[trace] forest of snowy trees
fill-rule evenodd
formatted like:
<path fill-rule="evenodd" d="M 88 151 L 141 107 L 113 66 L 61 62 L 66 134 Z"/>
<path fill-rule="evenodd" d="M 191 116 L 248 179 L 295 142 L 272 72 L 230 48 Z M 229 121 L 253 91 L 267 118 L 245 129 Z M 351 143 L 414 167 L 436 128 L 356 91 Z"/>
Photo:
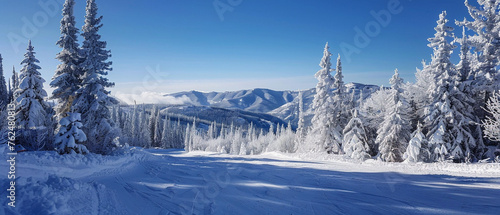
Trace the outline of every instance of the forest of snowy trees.
<path fill-rule="evenodd" d="M 270 129 L 257 128 L 252 124 L 242 127 L 171 114 L 160 106 L 144 105 L 124 106 L 112 97 L 107 89 L 115 84 L 106 78 L 111 69 L 110 53 L 100 35 L 102 16 L 98 16 L 96 0 L 87 0 L 85 23 L 81 31 L 75 26 L 74 0 L 65 0 L 60 27 L 61 35 L 56 44 L 62 49 L 56 56 L 60 62 L 49 84 L 54 89 L 50 97 L 42 87 L 45 80 L 41 77 L 39 64 L 34 47 L 30 40 L 19 74 L 14 70 L 11 78 L 6 81 L 0 54 L 0 114 L 2 119 L 7 119 L 9 105 L 15 106 L 16 142 L 28 150 L 54 150 L 62 154 L 85 153 L 111 154 L 115 151 L 130 146 L 149 148 L 183 148 L 187 151 L 197 150 L 246 155 L 275 151 L 290 153 L 323 153 L 342 155 L 358 160 L 375 159 L 390 162 L 477 162 L 487 158 L 487 146 L 495 146 L 500 139 L 500 78 L 498 68 L 500 61 L 500 1 L 490 1 L 478 0 L 478 8 L 465 3 L 472 19 L 454 22 L 463 32 L 459 38 L 453 34 L 454 30 L 444 12 L 439 15 L 434 37 L 428 39 L 433 54 L 430 62 L 423 62 L 421 68 L 416 71 L 416 83 L 405 83 L 396 68 L 393 76 L 388 78 L 391 87 L 383 87 L 366 98 L 362 96 L 356 102 L 349 96 L 344 83 L 341 56 L 337 57 L 336 64 L 332 65 L 332 56 L 328 43 L 324 48 L 319 71 L 314 75 L 318 81 L 313 102 L 313 117 L 307 122 L 302 92 L 298 97 L 298 121 L 296 125 L 270 123 Z M 456 49 L 461 60 L 455 64 L 450 59 Z M 13 127 L 2 120 L 0 126 L 5 132 Z M 78 43 L 79 36 L 84 39 L 82 43 Z"/>

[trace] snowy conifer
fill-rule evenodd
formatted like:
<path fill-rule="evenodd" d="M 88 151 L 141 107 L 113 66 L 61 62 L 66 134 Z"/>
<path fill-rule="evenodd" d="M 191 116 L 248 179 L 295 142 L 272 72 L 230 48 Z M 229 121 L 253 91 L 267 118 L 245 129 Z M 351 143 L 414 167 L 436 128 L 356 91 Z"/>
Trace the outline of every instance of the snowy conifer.
<path fill-rule="evenodd" d="M 390 101 L 386 101 L 391 104 L 392 108 L 388 110 L 384 119 L 384 120 L 377 131 L 377 137 L 375 141 L 379 147 L 379 154 L 381 159 L 388 162 L 403 162 L 403 154 L 406 150 L 406 146 L 410 137 L 411 125 L 407 113 L 409 106 L 402 96 L 403 91 L 402 86 L 403 80 L 399 75 L 397 68 L 394 75 L 390 80 L 391 86 L 391 93 L 392 97 Z"/>
<path fill-rule="evenodd" d="M 83 143 L 88 139 L 85 134 L 81 129 L 83 126 L 81 122 L 81 115 L 78 113 L 66 113 L 67 116 L 63 118 L 59 121 L 57 132 L 55 139 L 56 150 L 61 154 L 69 154 L 74 153 L 85 154 L 89 153 L 89 152 Z"/>
<path fill-rule="evenodd" d="M 111 62 L 107 61 L 110 56 L 110 51 L 106 50 L 106 42 L 100 40 L 101 36 L 97 33 L 102 26 L 100 23 L 103 17 L 97 17 L 97 6 L 94 0 L 87 0 L 85 22 L 82 35 L 84 39 L 82 49 L 84 60 L 80 65 L 83 70 L 81 86 L 76 93 L 76 97 L 73 103 L 75 111 L 82 114 L 83 130 L 88 136 L 87 146 L 90 151 L 95 153 L 106 154 L 112 152 L 114 148 L 120 146 L 119 139 L 119 131 L 110 119 L 110 106 L 118 104 L 117 100 L 109 96 L 110 92 L 105 89 L 115 85 L 105 77 L 111 69 Z"/>
<path fill-rule="evenodd" d="M 369 148 L 367 141 L 366 133 L 361 118 L 358 118 L 358 111 L 359 110 L 355 109 L 351 119 L 350 120 L 343 131 L 344 138 L 343 141 L 343 150 L 346 155 L 354 159 L 359 160 L 364 160 L 370 158 L 370 155 L 368 154 Z"/>
<path fill-rule="evenodd" d="M 483 93 L 483 105 L 487 101 L 491 92 L 499 89 L 500 82 L 497 68 L 500 64 L 500 37 L 498 33 L 500 30 L 500 1 L 492 0 L 477 0 L 479 8 L 469 4 L 466 0 L 465 4 L 468 9 L 469 14 L 473 20 L 471 21 L 465 20 L 461 22 L 457 21 L 456 24 L 466 27 L 476 33 L 471 37 L 470 42 L 477 53 L 480 53 L 478 57 L 477 73 L 475 75 L 474 87 L 484 92 Z"/>
<path fill-rule="evenodd" d="M 429 157 L 430 153 L 428 149 L 428 142 L 425 136 L 422 132 L 422 126 L 419 122 L 416 128 L 418 129 L 414 132 L 410 141 L 403 156 L 404 161 L 409 162 L 424 162 L 429 161 Z"/>
<path fill-rule="evenodd" d="M 446 25 L 448 20 L 445 17 L 447 12 L 443 12 L 440 16 L 436 30 L 435 37 L 429 39 L 430 44 L 428 46 L 433 48 L 434 52 L 429 70 L 434 77 L 433 87 L 431 95 L 432 102 L 425 110 L 425 121 L 428 128 L 428 136 L 434 160 L 446 160 L 449 156 L 458 161 L 463 161 L 467 155 L 473 153 L 472 149 L 476 147 L 476 141 L 471 131 L 471 125 L 474 121 L 473 111 L 470 107 L 473 101 L 468 97 L 459 89 L 460 83 L 457 78 L 458 74 L 454 66 L 450 60 L 450 56 L 455 46 L 451 45 L 447 40 L 448 37 L 452 37 L 453 28 Z"/>
<path fill-rule="evenodd" d="M 148 123 L 149 137 L 148 137 L 150 140 L 152 146 L 155 147 L 156 145 L 155 139 L 156 129 L 156 120 L 158 109 L 156 105 L 155 104 L 151 110 Z"/>
<path fill-rule="evenodd" d="M 35 56 L 34 48 L 29 40 L 27 51 L 25 58 L 21 63 L 23 66 L 20 73 L 20 82 L 18 88 L 14 94 L 16 95 L 15 101 L 16 103 L 16 118 L 18 126 L 23 129 L 32 129 L 46 126 L 45 125 L 46 115 L 47 115 L 46 110 L 50 106 L 43 100 L 46 98 L 47 94 L 43 88 L 43 84 L 45 81 L 38 70 L 42 69 L 36 64 L 39 63 Z"/>
<path fill-rule="evenodd" d="M 347 99 L 346 93 L 347 94 L 343 79 L 342 67 L 340 55 L 338 55 L 336 67 L 336 74 L 335 74 L 332 88 L 334 89 L 333 96 L 333 104 L 335 116 L 334 125 L 337 130 L 341 131 L 346 124 L 348 120 L 348 112 L 351 111 L 347 109 L 348 104 Z M 355 108 L 352 104 L 350 108 Z M 354 91 L 353 94 L 354 96 Z"/>
<path fill-rule="evenodd" d="M 14 97 L 15 99 L 14 92 L 17 90 L 19 81 L 18 76 L 15 70 L 15 68 L 13 65 L 13 72 L 12 76 L 10 80 L 9 95 L 10 98 L 9 99 L 10 102 L 14 102 Z"/>
<path fill-rule="evenodd" d="M 332 81 L 333 79 L 331 75 L 331 54 L 329 51 L 329 47 L 327 42 L 324 50 L 324 54 L 320 64 L 322 69 L 317 72 L 315 76 L 318 79 L 318 83 L 316 87 L 316 94 L 313 101 L 314 116 L 311 122 L 312 126 L 307 139 L 307 144 L 310 145 L 306 151 L 322 151 L 326 149 L 329 153 L 341 153 L 341 135 L 335 127 L 335 119 L 333 107 Z"/>
<path fill-rule="evenodd" d="M 0 110 L 3 110 L 9 102 L 9 93 L 7 87 L 6 80 L 3 71 L 3 64 L 2 66 L 3 59 L 0 53 Z"/>
<path fill-rule="evenodd" d="M 304 104 L 303 99 L 303 95 L 302 91 L 300 91 L 298 96 L 299 100 L 298 102 L 299 102 L 298 116 L 299 116 L 298 122 L 298 126 L 296 132 L 296 137 L 295 141 L 296 145 L 296 149 L 294 150 L 297 150 L 299 145 L 303 143 L 305 139 L 307 130 L 306 130 L 305 126 L 304 113 L 304 107 L 303 109 Z"/>
<path fill-rule="evenodd" d="M 160 147 L 161 145 L 162 134 L 163 126 L 162 119 L 160 114 L 160 110 L 159 109 L 156 111 L 155 124 L 154 141 L 154 147 Z"/>
<path fill-rule="evenodd" d="M 169 119 L 166 117 L 164 121 L 162 133 L 161 138 L 161 144 L 163 148 L 172 148 L 173 146 L 171 140 L 169 140 L 170 134 L 170 129 L 169 131 L 170 125 L 170 119 Z"/>
<path fill-rule="evenodd" d="M 60 62 L 50 84 L 51 87 L 55 88 L 52 94 L 52 99 L 57 99 L 58 105 L 56 108 L 56 114 L 57 118 L 64 117 L 65 113 L 70 112 L 76 91 L 80 86 L 81 82 L 80 78 L 81 72 L 80 64 L 82 60 L 81 54 L 77 40 L 78 29 L 75 26 L 74 7 L 75 3 L 74 0 L 66 0 L 64 4 L 60 28 L 61 34 L 60 38 L 56 44 L 62 49 L 56 57 Z"/>

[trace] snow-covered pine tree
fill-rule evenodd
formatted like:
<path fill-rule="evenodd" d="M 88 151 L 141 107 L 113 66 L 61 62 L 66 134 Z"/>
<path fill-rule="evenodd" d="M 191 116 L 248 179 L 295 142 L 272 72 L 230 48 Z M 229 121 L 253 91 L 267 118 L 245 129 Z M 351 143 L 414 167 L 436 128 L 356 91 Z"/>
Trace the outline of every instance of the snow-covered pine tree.
<path fill-rule="evenodd" d="M 315 76 L 318 80 L 318 83 L 316 87 L 316 94 L 313 101 L 314 116 L 311 122 L 311 129 L 307 135 L 306 148 L 303 150 L 310 151 L 321 151 L 325 150 L 330 153 L 342 153 L 341 144 L 342 140 L 341 135 L 335 126 L 335 118 L 333 106 L 333 92 L 332 94 L 333 79 L 331 75 L 331 54 L 329 50 L 328 42 L 324 49 L 324 54 L 320 64 L 321 70 L 318 71 Z"/>
<path fill-rule="evenodd" d="M 157 108 L 155 120 L 155 125 L 154 142 L 154 147 L 161 147 L 161 143 L 162 135 L 163 126 L 162 119 L 160 114 L 160 110 Z"/>
<path fill-rule="evenodd" d="M 435 87 L 430 95 L 433 102 L 425 109 L 425 120 L 428 130 L 428 136 L 433 159 L 442 161 L 450 157 L 457 161 L 464 161 L 466 156 L 472 154 L 472 149 L 476 147 L 476 141 L 471 131 L 471 124 L 474 123 L 474 115 L 470 105 L 473 101 L 468 97 L 459 89 L 460 84 L 456 69 L 450 60 L 450 56 L 455 46 L 449 43 L 447 37 L 453 37 L 453 28 L 446 25 L 448 21 L 446 18 L 446 11 L 440 15 L 436 29 L 435 37 L 429 39 L 429 47 L 433 48 L 434 52 L 429 70 L 434 78 L 432 86 Z"/>
<path fill-rule="evenodd" d="M 8 82 L 8 103 L 11 103 L 13 100 L 13 90 L 11 84 L 11 80 L 9 77 Z"/>
<path fill-rule="evenodd" d="M 173 148 L 172 144 L 172 140 L 168 138 L 171 137 L 170 126 L 170 119 L 168 119 L 167 114 L 164 121 L 163 119 L 163 127 L 161 139 L 161 144 L 163 148 Z"/>
<path fill-rule="evenodd" d="M 462 146 L 464 149 L 468 160 L 474 156 L 467 155 L 471 153 L 479 159 L 482 159 L 482 157 L 485 147 L 483 139 L 483 133 L 480 124 L 480 116 L 482 116 L 484 111 L 482 107 L 475 105 L 482 102 L 481 99 L 476 96 L 481 93 L 476 91 L 474 82 L 476 71 L 472 66 L 473 62 L 477 65 L 474 55 L 470 51 L 470 42 L 465 32 L 465 27 L 462 28 L 462 38 L 458 39 L 454 39 L 461 45 L 460 54 L 460 62 L 456 65 L 457 75 L 455 79 L 458 90 L 454 92 L 456 98 L 451 102 L 458 103 L 462 111 L 469 121 L 468 125 L 462 125 L 465 127 L 469 126 L 469 130 L 475 140 L 475 144 L 471 146 L 467 144 Z"/>
<path fill-rule="evenodd" d="M 145 106 L 144 104 L 142 105 L 143 109 L 139 114 L 139 118 L 141 121 L 140 130 L 139 135 L 141 144 L 140 145 L 145 148 L 149 148 L 152 147 L 152 144 L 150 136 L 150 129 L 148 129 L 149 121 L 148 115 L 145 110 Z"/>
<path fill-rule="evenodd" d="M 76 1 L 72 0 L 66 0 L 64 3 L 60 29 L 61 35 L 56 44 L 63 49 L 58 53 L 56 57 L 60 62 L 51 81 L 50 86 L 54 88 L 51 98 L 56 99 L 58 103 L 56 110 L 56 115 L 57 119 L 61 119 L 67 113 L 71 111 L 71 107 L 75 96 L 75 93 L 81 84 L 80 76 L 82 75 L 82 71 L 80 64 L 82 61 L 81 52 L 77 40 L 78 28 L 75 27 L 74 6 Z"/>
<path fill-rule="evenodd" d="M 19 79 L 19 74 L 15 71 L 15 67 L 13 66 L 12 82 L 12 88 L 14 93 L 19 87 L 20 80 Z"/>
<path fill-rule="evenodd" d="M 65 113 L 66 117 L 61 119 L 58 124 L 57 134 L 55 140 L 56 150 L 61 154 L 73 154 L 71 153 L 85 154 L 89 153 L 89 152 L 83 143 L 88 139 L 85 134 L 81 129 L 83 126 L 81 122 L 81 115 L 78 113 Z"/>
<path fill-rule="evenodd" d="M 377 137 L 375 141 L 379 147 L 379 156 L 383 161 L 392 162 L 403 162 L 403 153 L 404 153 L 410 137 L 411 127 L 407 112 L 409 106 L 406 101 L 402 96 L 403 90 L 402 88 L 403 80 L 399 75 L 397 68 L 394 75 L 390 80 L 391 88 L 391 94 L 392 96 L 391 101 L 387 101 L 393 106 L 387 112 L 382 123 L 377 131 Z"/>
<path fill-rule="evenodd" d="M 456 25 L 464 26 L 475 32 L 469 41 L 479 55 L 478 56 L 478 64 L 474 79 L 474 88 L 478 90 L 476 93 L 477 104 L 484 108 L 492 92 L 500 89 L 500 79 L 497 68 L 500 64 L 500 35 L 498 33 L 500 30 L 500 1 L 492 0 L 477 0 L 479 7 L 474 6 L 465 1 L 465 5 L 468 9 L 469 14 L 473 20 L 456 21 Z M 484 114 L 482 114 L 481 119 L 484 119 Z"/>
<path fill-rule="evenodd" d="M 340 53 L 337 59 L 336 69 L 336 73 L 334 77 L 333 84 L 332 88 L 334 89 L 333 96 L 334 117 L 335 117 L 334 123 L 334 127 L 340 132 L 348 122 L 349 112 L 348 107 L 347 94 L 345 86 L 343 79 L 342 67 Z M 353 104 L 350 108 L 354 108 Z"/>
<path fill-rule="evenodd" d="M 298 126 L 296 130 L 295 147 L 296 145 L 295 151 L 298 149 L 299 145 L 303 144 L 305 139 L 307 130 L 305 127 L 304 111 L 303 92 L 301 91 L 299 91 L 298 100 L 299 98 L 298 104 L 299 102 L 298 113 Z"/>
<path fill-rule="evenodd" d="M 186 152 L 192 151 L 191 140 L 192 139 L 190 135 L 191 135 L 190 126 L 189 122 L 186 127 L 184 139 L 184 148 Z"/>
<path fill-rule="evenodd" d="M 25 59 L 21 62 L 23 66 L 20 73 L 20 82 L 18 88 L 14 94 L 16 95 L 15 101 L 16 103 L 16 118 L 18 126 L 23 129 L 35 129 L 45 127 L 46 115 L 47 115 L 46 111 L 49 107 L 49 106 L 44 99 L 47 97 L 47 93 L 43 88 L 43 84 L 45 81 L 38 70 L 42 69 L 36 64 L 40 62 L 35 56 L 34 48 L 29 40 L 29 44 L 25 55 Z"/>
<path fill-rule="evenodd" d="M 77 90 L 75 99 L 73 103 L 74 111 L 82 114 L 83 130 L 88 135 L 87 146 L 89 151 L 101 154 L 107 154 L 112 152 L 115 148 L 120 147 L 119 136 L 119 131 L 110 119 L 110 106 L 118 104 L 117 100 L 109 96 L 110 92 L 106 88 L 115 86 L 105 77 L 111 69 L 111 62 L 107 60 L 111 56 L 110 51 L 106 50 L 106 42 L 100 41 L 101 37 L 98 32 L 102 25 L 101 23 L 102 17 L 97 17 L 97 6 L 94 0 L 87 0 L 85 22 L 82 35 L 84 39 L 82 47 L 82 52 L 85 60 L 80 64 L 83 71 L 81 78 L 81 87 Z"/>
<path fill-rule="evenodd" d="M 0 111 L 4 110 L 4 109 L 9 102 L 9 93 L 7 87 L 6 80 L 3 71 L 3 63 L 2 65 L 3 59 L 0 53 Z"/>
<path fill-rule="evenodd" d="M 151 110 L 148 123 L 149 137 L 152 147 L 156 147 L 155 137 L 156 131 L 156 120 L 158 109 L 156 105 L 155 104 Z"/>
<path fill-rule="evenodd" d="M 13 73 L 10 79 L 9 84 L 9 102 L 14 102 L 14 92 L 17 90 L 19 81 L 18 78 L 18 76 L 15 70 L 15 68 L 13 65 Z"/>
<path fill-rule="evenodd" d="M 139 137 L 140 127 L 140 120 L 139 115 L 137 109 L 137 105 L 134 105 L 134 107 L 130 115 L 130 119 L 129 120 L 130 124 L 129 129 L 129 139 L 130 143 L 128 144 L 135 146 L 140 146 L 139 142 L 140 135 Z"/>
<path fill-rule="evenodd" d="M 403 156 L 404 161 L 407 162 L 428 162 L 429 160 L 430 153 L 428 149 L 428 142 L 425 136 L 422 132 L 423 125 L 422 127 L 422 125 L 419 121 L 417 125 L 417 129 L 412 135 L 412 137 L 406 149 L 406 151 Z"/>
<path fill-rule="evenodd" d="M 359 160 L 365 160 L 371 157 L 368 153 L 369 147 L 367 141 L 366 133 L 361 118 L 358 117 L 358 111 L 359 110 L 355 109 L 350 120 L 343 131 L 343 137 L 344 135 L 343 144 L 343 150 L 346 155 L 354 159 Z"/>

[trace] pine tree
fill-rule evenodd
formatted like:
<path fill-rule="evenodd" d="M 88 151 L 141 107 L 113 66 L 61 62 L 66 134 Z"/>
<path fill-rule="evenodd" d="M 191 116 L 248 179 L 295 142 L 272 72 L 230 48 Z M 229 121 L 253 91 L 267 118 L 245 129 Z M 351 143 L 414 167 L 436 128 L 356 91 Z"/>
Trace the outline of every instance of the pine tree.
<path fill-rule="evenodd" d="M 170 119 L 169 119 L 166 117 L 164 121 L 162 133 L 161 138 L 161 143 L 163 148 L 170 148 L 174 147 L 172 145 L 171 139 L 169 139 L 171 133 L 170 132 Z"/>
<path fill-rule="evenodd" d="M 130 115 L 130 124 L 131 122 L 129 133 L 130 133 L 130 137 L 129 141 L 131 141 L 132 145 L 135 146 L 139 146 L 139 142 L 140 122 L 139 115 L 138 117 L 137 105 L 134 105 L 134 107 L 132 112 Z"/>
<path fill-rule="evenodd" d="M 492 0 L 477 0 L 479 8 L 469 4 L 466 0 L 465 4 L 468 9 L 469 14 L 473 20 L 471 21 L 465 20 L 461 22 L 457 21 L 456 25 L 464 26 L 476 33 L 470 40 L 471 44 L 479 55 L 477 68 L 478 67 L 474 82 L 475 88 L 482 92 L 478 97 L 478 98 L 482 97 L 480 105 L 483 107 L 489 98 L 491 92 L 499 90 L 500 80 L 497 69 L 500 64 L 500 36 L 498 33 L 500 30 L 500 1 Z M 483 119 L 484 119 L 484 116 L 479 116 Z"/>
<path fill-rule="evenodd" d="M 343 144 L 343 150 L 346 155 L 354 159 L 359 160 L 364 160 L 370 158 L 370 155 L 368 154 L 369 148 L 367 141 L 366 132 L 362 120 L 358 116 L 358 111 L 359 110 L 355 109 L 351 119 L 350 120 L 343 131 L 343 137 L 344 135 Z"/>
<path fill-rule="evenodd" d="M 75 3 L 74 0 L 66 0 L 64 4 L 60 28 L 61 34 L 60 38 L 56 43 L 62 50 L 56 57 L 60 62 L 50 84 L 51 87 L 55 88 L 52 94 L 52 98 L 58 100 L 58 105 L 56 108 L 56 114 L 57 118 L 64 117 L 66 113 L 70 112 L 77 89 L 81 86 L 81 82 L 80 78 L 82 71 L 80 64 L 82 60 L 81 53 L 77 40 L 78 29 L 75 26 L 74 7 Z"/>
<path fill-rule="evenodd" d="M 9 93 L 7 88 L 6 81 L 3 71 L 3 63 L 2 65 L 3 59 L 0 53 L 0 110 L 4 110 L 6 106 L 9 102 Z"/>
<path fill-rule="evenodd" d="M 163 130 L 162 127 L 163 125 L 162 120 L 159 109 L 156 111 L 155 124 L 154 142 L 155 143 L 154 146 L 157 147 L 161 147 L 162 131 Z"/>
<path fill-rule="evenodd" d="M 73 154 L 71 153 L 85 154 L 89 153 L 89 152 L 83 143 L 88 139 L 85 134 L 81 129 L 83 126 L 81 122 L 81 115 L 78 113 L 72 113 L 70 112 L 65 114 L 68 115 L 59 121 L 57 133 L 55 140 L 56 150 L 61 154 Z"/>
<path fill-rule="evenodd" d="M 417 130 L 412 134 L 412 137 L 409 143 L 405 153 L 404 152 L 403 159 L 407 162 L 425 162 L 429 161 L 430 151 L 429 153 L 428 146 L 428 142 L 425 136 L 422 132 L 422 126 L 419 121 L 417 126 Z"/>
<path fill-rule="evenodd" d="M 445 17 L 447 12 L 443 12 L 440 16 L 436 30 L 435 37 L 429 39 L 430 44 L 428 46 L 433 48 L 434 52 L 429 70 L 434 77 L 432 93 L 430 98 L 432 98 L 432 102 L 425 110 L 425 121 L 428 128 L 428 136 L 431 147 L 431 153 L 433 153 L 433 159 L 442 161 L 448 159 L 450 156 L 457 161 L 463 161 L 467 155 L 472 153 L 471 149 L 476 148 L 476 142 L 471 131 L 471 125 L 474 121 L 473 111 L 469 108 L 472 101 L 459 89 L 460 85 L 459 76 L 454 66 L 450 60 L 450 56 L 455 46 L 451 45 L 447 40 L 448 37 L 453 37 L 452 33 L 453 28 L 446 25 L 448 21 Z"/>
<path fill-rule="evenodd" d="M 298 126 L 296 132 L 295 146 L 296 145 L 295 151 L 296 151 L 301 143 L 302 145 L 305 139 L 307 131 L 305 127 L 304 110 L 303 92 L 301 91 L 300 91 L 298 96 L 299 100 L 298 102 L 299 104 L 298 115 L 299 117 L 298 122 Z"/>
<path fill-rule="evenodd" d="M 336 74 L 335 74 L 332 88 L 334 89 L 333 98 L 333 102 L 335 117 L 334 124 L 335 128 L 339 131 L 343 129 L 346 124 L 348 120 L 348 114 L 347 101 L 346 94 L 347 94 L 345 86 L 343 79 L 342 67 L 340 55 L 338 55 L 336 69 Z M 354 107 L 354 105 L 351 106 Z M 354 91 L 353 94 L 354 96 Z"/>
<path fill-rule="evenodd" d="M 40 63 L 35 56 L 34 48 L 29 40 L 27 51 L 25 58 L 21 63 L 23 66 L 20 73 L 20 82 L 18 88 L 14 94 L 16 95 L 15 102 L 16 100 L 16 118 L 18 126 L 23 129 L 34 129 L 44 127 L 47 113 L 45 112 L 49 107 L 48 105 L 44 100 L 47 95 L 46 91 L 42 88 L 45 81 L 41 76 L 40 72 L 37 71 L 41 69 L 36 63 Z"/>
<path fill-rule="evenodd" d="M 82 113 L 83 131 L 88 135 L 87 146 L 91 152 L 103 154 L 111 153 L 115 148 L 120 146 L 119 137 L 119 131 L 110 119 L 110 106 L 118 104 L 117 100 L 109 96 L 110 92 L 105 89 L 115 85 L 105 77 L 111 69 L 111 62 L 107 61 L 110 56 L 110 51 L 106 50 L 106 42 L 100 40 L 101 36 L 97 33 L 102 26 L 100 23 L 103 17 L 97 17 L 97 6 L 94 0 L 87 0 L 85 22 L 82 35 L 84 39 L 82 49 L 84 60 L 80 65 L 83 71 L 81 86 L 77 91 L 74 102 L 75 112 Z"/>
<path fill-rule="evenodd" d="M 8 82 L 8 103 L 11 103 L 13 100 L 13 90 L 11 84 L 11 80 L 9 77 Z"/>
<path fill-rule="evenodd" d="M 156 120 L 157 112 L 158 110 L 156 104 L 151 110 L 148 123 L 149 137 L 152 147 L 156 147 L 155 137 L 156 131 Z"/>
<path fill-rule="evenodd" d="M 10 99 L 9 100 L 10 102 L 14 102 L 14 97 L 15 99 L 14 92 L 17 90 L 19 81 L 18 76 L 15 70 L 15 68 L 13 65 L 13 72 L 12 76 L 10 80 L 10 90 L 9 95 Z"/>
<path fill-rule="evenodd" d="M 336 128 L 335 123 L 335 119 L 333 105 L 333 96 L 331 87 L 333 86 L 331 72 L 331 54 L 329 50 L 328 42 L 324 49 L 324 54 L 320 64 L 321 70 L 318 71 L 315 76 L 318 80 L 318 83 L 316 87 L 316 94 L 313 101 L 314 116 L 311 122 L 312 127 L 308 135 L 308 144 L 311 144 L 310 149 L 305 150 L 322 151 L 326 149 L 328 153 L 341 153 L 341 135 Z"/>
<path fill-rule="evenodd" d="M 376 142 L 379 146 L 379 153 L 382 160 L 389 162 L 403 162 L 403 154 L 406 150 L 406 146 L 410 137 L 411 124 L 407 112 L 409 106 L 406 101 L 402 96 L 403 92 L 402 86 L 403 80 L 399 75 L 397 68 L 394 75 L 390 80 L 391 86 L 392 101 L 387 101 L 392 105 L 392 109 L 388 110 L 384 119 L 377 132 Z"/>

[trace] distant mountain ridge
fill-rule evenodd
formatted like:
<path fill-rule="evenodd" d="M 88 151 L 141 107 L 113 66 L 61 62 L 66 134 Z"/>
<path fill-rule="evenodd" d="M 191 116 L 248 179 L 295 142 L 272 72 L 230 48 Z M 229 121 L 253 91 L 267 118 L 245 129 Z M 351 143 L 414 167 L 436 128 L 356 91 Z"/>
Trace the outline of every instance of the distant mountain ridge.
<path fill-rule="evenodd" d="M 206 106 L 230 109 L 237 109 L 260 113 L 266 113 L 282 106 L 287 103 L 292 102 L 298 94 L 298 92 L 290 91 L 277 91 L 257 88 L 257 89 L 228 92 L 211 92 L 207 93 L 196 91 L 182 92 L 165 95 L 177 98 L 181 98 L 185 97 L 189 98 L 189 102 L 185 105 Z"/>
<path fill-rule="evenodd" d="M 279 91 L 267 89 L 255 88 L 257 89 L 223 92 L 209 92 L 207 93 L 196 91 L 181 92 L 164 95 L 176 98 L 188 98 L 188 101 L 182 105 L 199 106 L 204 106 L 216 108 L 232 109 L 241 110 L 258 113 L 266 113 L 277 117 L 287 122 L 289 121 L 295 124 L 298 119 L 298 99 L 299 91 Z M 381 87 L 374 85 L 368 85 L 357 83 L 349 83 L 345 85 L 348 93 L 354 92 L 354 99 L 359 99 L 362 91 L 364 99 L 372 93 L 378 90 Z M 312 115 L 312 104 L 315 94 L 315 88 L 302 91 L 305 111 L 306 115 Z"/>

